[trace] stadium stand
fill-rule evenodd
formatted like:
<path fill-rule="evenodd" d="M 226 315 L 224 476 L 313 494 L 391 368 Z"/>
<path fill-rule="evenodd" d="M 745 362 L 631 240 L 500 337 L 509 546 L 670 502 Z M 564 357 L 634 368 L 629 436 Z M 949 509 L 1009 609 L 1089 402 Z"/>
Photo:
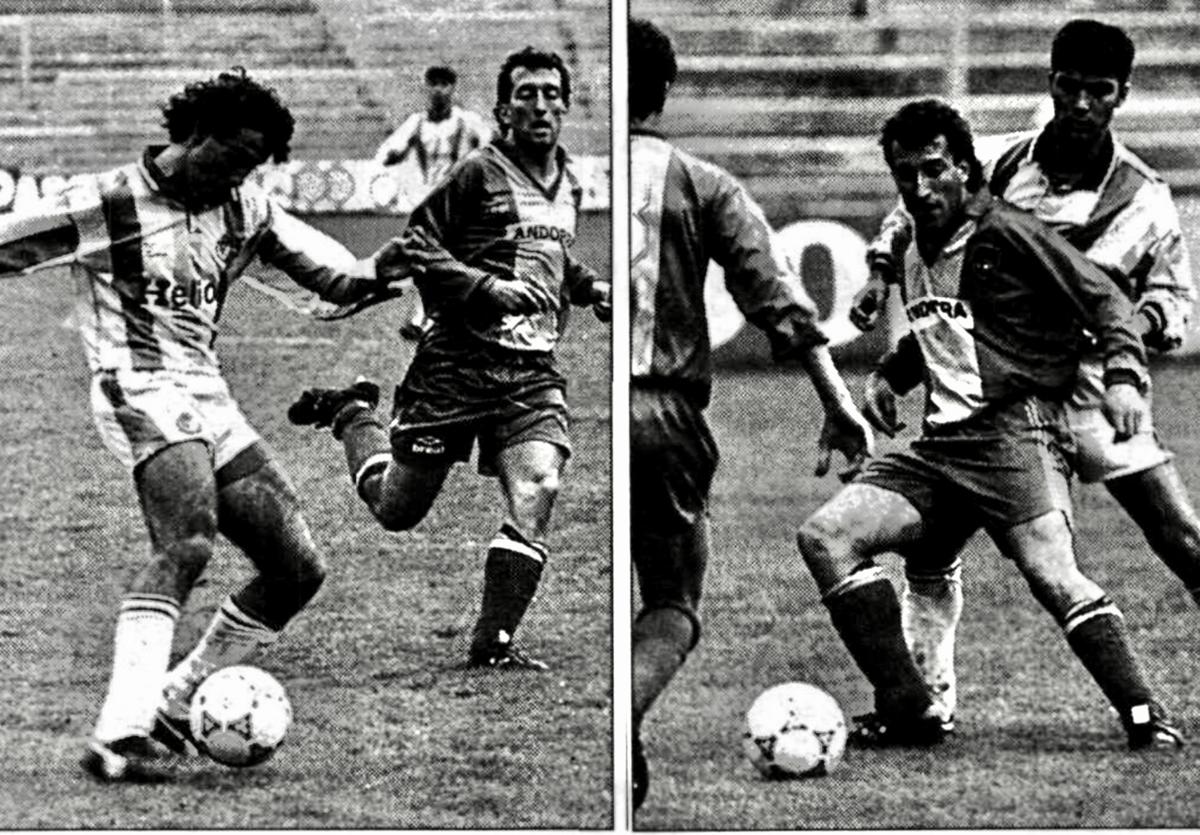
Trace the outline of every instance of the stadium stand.
<path fill-rule="evenodd" d="M 455 11 L 468 3 L 419 1 L 405 4 L 411 13 L 396 12 L 397 4 L 377 0 L 0 0 L 0 163 L 31 173 L 69 173 L 106 167 L 127 160 L 131 149 L 160 138 L 158 107 L 184 84 L 239 64 L 278 88 L 297 116 L 298 131 L 292 148 L 297 159 L 369 159 L 395 122 L 418 101 L 421 72 L 431 60 L 447 61 L 487 79 L 470 90 L 480 112 L 490 113 L 494 74 L 504 53 L 536 31 L 542 44 L 559 50 L 574 64 L 580 81 L 570 143 L 576 149 L 594 153 L 608 150 L 607 5 L 593 0 L 494 0 L 469 4 L 477 12 Z M 594 14 L 597 26 L 577 24 Z"/>
<path fill-rule="evenodd" d="M 981 134 L 1031 128 L 1036 108 L 1044 100 L 1048 45 L 1055 30 L 1069 17 L 1091 15 L 1123 25 L 1139 47 L 1132 99 L 1119 112 L 1117 126 L 1122 139 L 1165 174 L 1176 192 L 1200 191 L 1200 148 L 1194 138 L 1200 123 L 1200 37 L 1200 19 L 1189 3 L 1099 2 L 1001 3 L 990 0 L 934 3 L 900 0 L 874 4 L 827 0 L 761 0 L 752 3 L 690 0 L 640 0 L 638 10 L 662 24 L 676 41 L 681 71 L 668 111 L 667 129 L 686 147 L 726 166 L 745 180 L 777 225 L 802 217 L 837 218 L 866 231 L 895 196 L 875 141 L 880 124 L 904 99 L 941 94 L 961 105 Z"/>

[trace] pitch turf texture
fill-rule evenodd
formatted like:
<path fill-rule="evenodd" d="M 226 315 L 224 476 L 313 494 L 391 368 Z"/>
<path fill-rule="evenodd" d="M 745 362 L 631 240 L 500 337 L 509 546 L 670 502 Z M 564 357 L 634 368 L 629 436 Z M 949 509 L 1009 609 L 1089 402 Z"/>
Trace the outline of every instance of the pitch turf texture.
<path fill-rule="evenodd" d="M 385 534 L 353 496 L 341 452 L 327 431 L 300 430 L 286 424 L 285 408 L 306 385 L 344 385 L 360 373 L 395 383 L 406 366 L 412 347 L 395 336 L 409 306 L 403 301 L 345 323 L 321 324 L 275 307 L 243 287 L 230 295 L 221 347 L 227 379 L 250 420 L 270 443 L 297 485 L 313 534 L 330 567 L 326 586 L 261 665 L 285 682 L 296 718 L 284 748 L 266 765 L 240 772 L 204 760 L 185 766 L 171 785 L 96 786 L 76 766 L 107 681 L 115 609 L 125 585 L 148 551 L 130 480 L 100 443 L 91 423 L 86 375 L 76 334 L 60 326 L 69 311 L 70 277 L 61 272 L 0 283 L 0 635 L 5 671 L 0 678 L 0 828 L 611 828 L 611 759 L 609 330 L 584 311 L 575 315 L 560 354 L 573 407 L 575 448 L 556 510 L 546 577 L 519 637 L 553 668 L 544 674 L 467 671 L 463 664 L 480 590 L 484 550 L 502 518 L 496 485 L 467 466 L 457 467 L 430 516 L 411 533 Z M 189 610 L 196 614 L 179 630 L 194 637 L 207 610 L 248 574 L 247 562 L 223 542 Z M 395 228 L 395 220 L 340 218 L 324 224 L 359 253 L 369 252 Z M 608 216 L 586 216 L 576 252 L 603 271 L 608 265 Z"/>
<path fill-rule="evenodd" d="M 638 819 L 637 828 L 677 830 L 879 828 L 1196 827 L 1200 811 L 1193 788 L 1200 779 L 1200 746 L 1179 752 L 1130 753 L 1100 691 L 1071 653 L 1051 617 L 1035 603 L 1018 573 L 983 536 L 974 540 L 964 562 L 966 608 L 959 643 L 960 700 L 957 735 L 934 751 L 849 752 L 837 771 L 826 778 L 774 783 L 759 777 L 739 751 L 743 715 L 755 696 L 769 685 L 790 680 L 813 682 L 836 695 L 848 715 L 870 709 L 869 689 L 837 638 L 793 542 L 799 524 L 838 488 L 835 478 L 813 479 L 817 411 L 806 379 L 788 380 L 773 370 L 742 370 L 719 376 L 710 415 L 723 456 L 713 496 L 713 554 L 708 575 L 704 640 L 646 721 L 645 739 L 652 766 L 651 794 Z M 1200 741 L 1197 640 L 1200 612 L 1102 487 L 1076 491 L 1079 562 L 1119 603 L 1152 683 L 1192 739 Z M 1155 368 L 1156 422 L 1194 496 L 1200 494 L 1200 362 L 1159 363 Z M 1200 252 L 1200 207 L 1189 201 L 1184 220 L 1192 253 Z M 918 426 L 915 396 L 906 411 L 909 426 Z M 898 558 L 882 561 L 898 577 Z M 857 393 L 862 374 L 849 380 Z"/>

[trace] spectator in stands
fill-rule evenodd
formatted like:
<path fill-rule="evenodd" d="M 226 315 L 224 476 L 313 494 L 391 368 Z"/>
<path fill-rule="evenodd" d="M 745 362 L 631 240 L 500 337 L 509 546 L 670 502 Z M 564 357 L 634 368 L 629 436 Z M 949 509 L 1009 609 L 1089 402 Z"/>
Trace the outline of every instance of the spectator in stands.
<path fill-rule="evenodd" d="M 458 74 L 452 67 L 434 64 L 425 71 L 426 110 L 412 114 L 385 140 L 376 153 L 375 161 L 384 166 L 397 166 L 411 158 L 415 160 L 420 175 L 422 191 L 420 198 L 445 176 L 453 165 L 471 150 L 487 143 L 492 135 L 492 130 L 481 116 L 453 103 Z M 401 336 L 415 341 L 428 329 L 429 323 L 419 296 L 414 293 L 414 307 L 410 319 L 401 329 Z"/>

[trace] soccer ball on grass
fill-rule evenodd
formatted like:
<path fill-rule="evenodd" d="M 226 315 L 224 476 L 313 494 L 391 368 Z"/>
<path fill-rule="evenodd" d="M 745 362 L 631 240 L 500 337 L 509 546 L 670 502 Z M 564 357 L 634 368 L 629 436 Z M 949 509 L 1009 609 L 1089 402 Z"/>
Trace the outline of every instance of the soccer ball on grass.
<path fill-rule="evenodd" d="M 196 744 L 200 751 L 219 763 L 236 767 L 248 767 L 264 762 L 272 756 L 282 743 L 292 721 L 292 709 L 283 686 L 267 672 L 252 666 L 239 665 L 218 670 L 203 681 L 192 698 L 189 714 L 190 727 Z"/>
<path fill-rule="evenodd" d="M 847 739 L 847 727 L 843 713 L 833 697 L 818 687 L 806 683 L 792 682 L 774 686 L 763 692 L 753 703 L 747 713 L 743 744 L 744 753 L 753 765 L 767 778 L 790 778 L 824 776 L 834 769 L 843 755 Z"/>

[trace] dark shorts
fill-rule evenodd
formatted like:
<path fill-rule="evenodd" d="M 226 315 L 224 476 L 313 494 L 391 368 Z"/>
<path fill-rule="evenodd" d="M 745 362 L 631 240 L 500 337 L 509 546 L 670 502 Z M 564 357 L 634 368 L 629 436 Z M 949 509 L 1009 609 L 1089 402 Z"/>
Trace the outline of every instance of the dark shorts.
<path fill-rule="evenodd" d="M 476 439 L 479 445 L 479 472 L 494 476 L 496 456 L 505 448 L 535 440 L 557 445 L 568 458 L 572 452 L 569 436 L 569 416 L 565 396 L 565 381 L 555 368 L 553 357 L 545 354 L 528 355 L 495 349 L 481 349 L 453 354 L 419 351 L 403 381 L 396 389 L 390 436 L 395 460 L 415 466 L 443 466 L 452 462 L 468 460 Z"/>
<path fill-rule="evenodd" d="M 1073 443 L 1061 404 L 1031 397 L 995 409 L 949 430 L 927 430 L 906 452 L 892 453 L 871 461 L 855 481 L 902 494 L 920 513 L 928 531 L 937 541 L 962 543 L 980 526 L 990 531 L 1005 530 L 1058 509 L 1070 518 L 1069 461 Z"/>
<path fill-rule="evenodd" d="M 679 391 L 633 386 L 630 393 L 632 555 L 645 608 L 671 606 L 692 612 L 699 600 L 707 558 L 706 515 L 709 493 L 718 462 L 718 451 L 700 406 Z"/>

